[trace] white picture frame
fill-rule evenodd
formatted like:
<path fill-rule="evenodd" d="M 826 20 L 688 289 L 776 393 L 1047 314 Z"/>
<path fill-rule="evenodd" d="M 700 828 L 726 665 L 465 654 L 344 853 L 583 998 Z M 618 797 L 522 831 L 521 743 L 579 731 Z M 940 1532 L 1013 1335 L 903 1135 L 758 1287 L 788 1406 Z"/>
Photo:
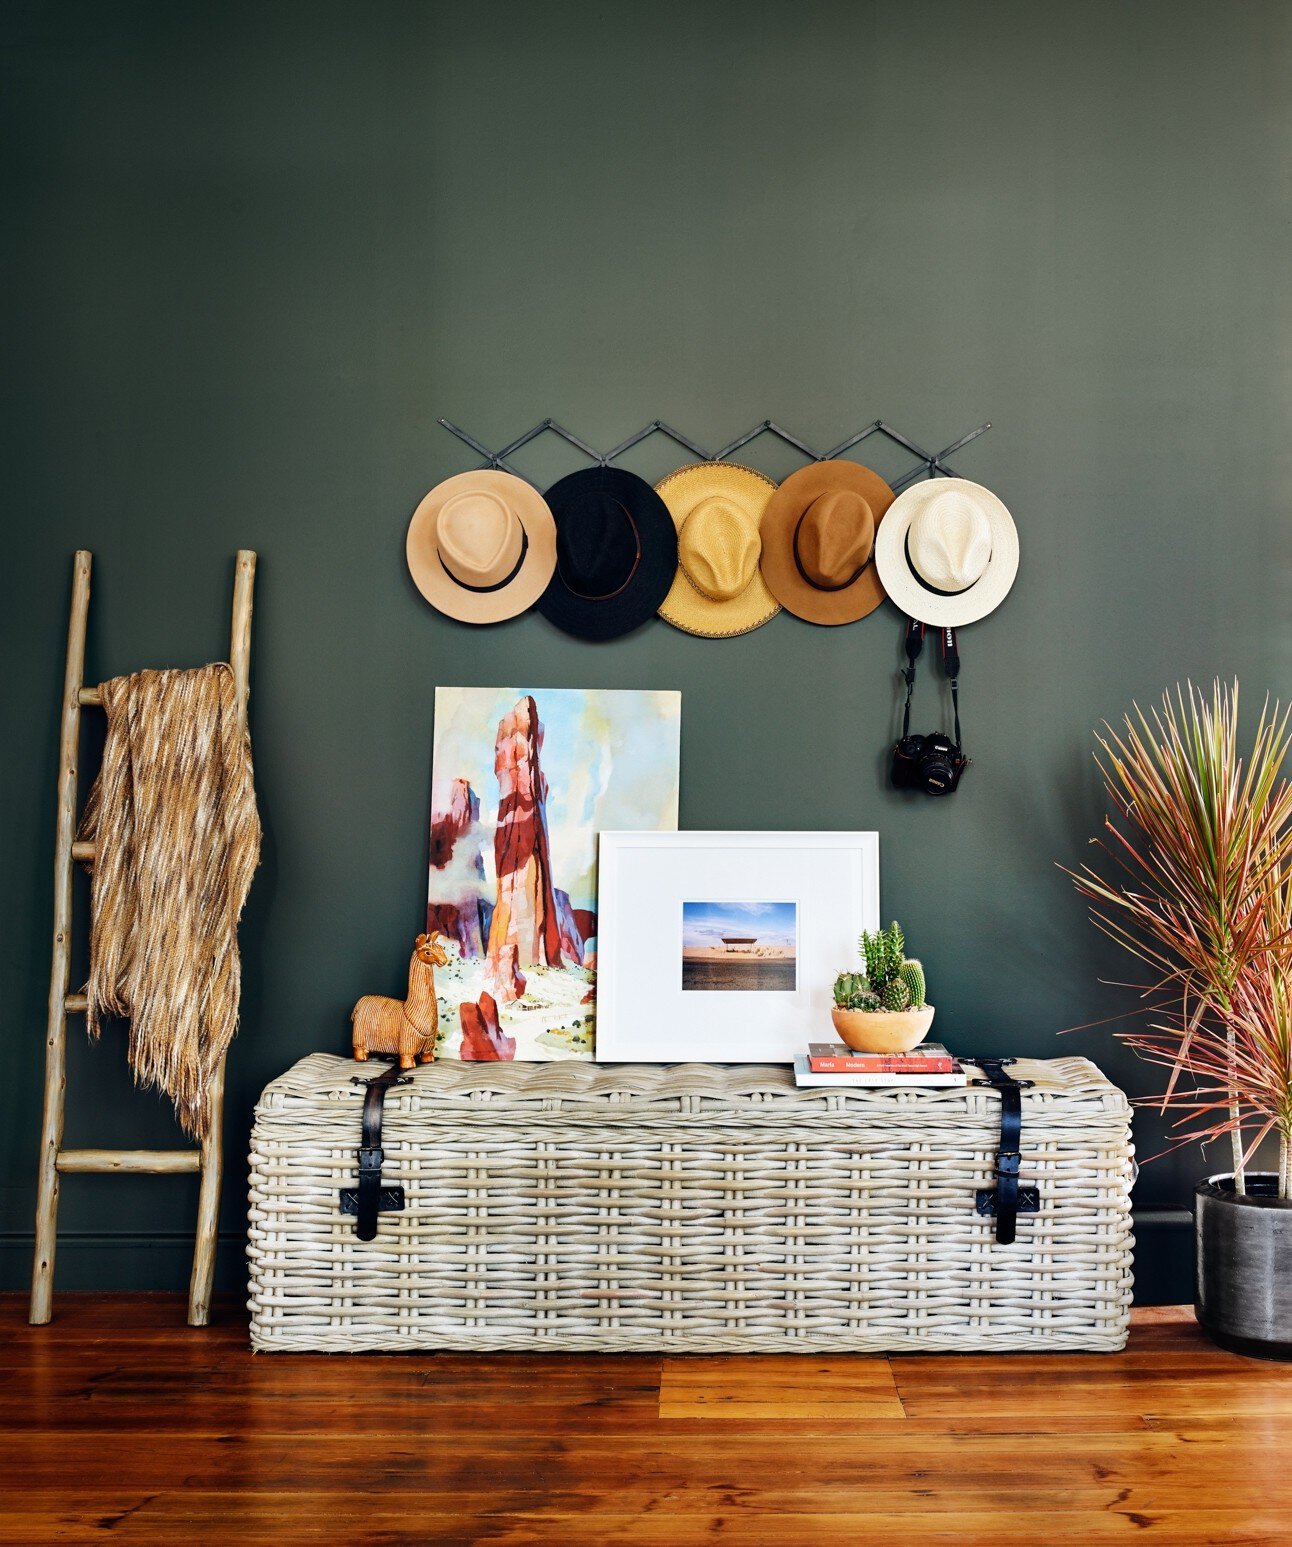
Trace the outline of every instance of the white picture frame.
<path fill-rule="evenodd" d="M 599 836 L 598 1062 L 790 1062 L 812 1040 L 830 1040 L 833 981 L 837 973 L 856 963 L 859 932 L 879 928 L 879 849 L 877 832 L 605 832 Z M 745 932 L 725 921 L 742 917 L 752 920 Z M 768 925 L 765 944 L 759 922 Z"/>

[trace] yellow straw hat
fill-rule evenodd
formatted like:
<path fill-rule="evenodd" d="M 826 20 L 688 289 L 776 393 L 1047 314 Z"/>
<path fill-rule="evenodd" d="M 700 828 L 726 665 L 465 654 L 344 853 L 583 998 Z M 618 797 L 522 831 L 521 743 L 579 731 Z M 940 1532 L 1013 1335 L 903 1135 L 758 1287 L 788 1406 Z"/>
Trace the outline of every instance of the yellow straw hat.
<path fill-rule="evenodd" d="M 685 632 L 712 638 L 730 637 L 746 633 L 769 621 L 781 608 L 762 578 L 759 561 L 761 556 L 760 519 L 777 485 L 755 470 L 731 463 L 700 463 L 678 469 L 655 486 L 677 526 L 679 568 L 658 615 Z"/>

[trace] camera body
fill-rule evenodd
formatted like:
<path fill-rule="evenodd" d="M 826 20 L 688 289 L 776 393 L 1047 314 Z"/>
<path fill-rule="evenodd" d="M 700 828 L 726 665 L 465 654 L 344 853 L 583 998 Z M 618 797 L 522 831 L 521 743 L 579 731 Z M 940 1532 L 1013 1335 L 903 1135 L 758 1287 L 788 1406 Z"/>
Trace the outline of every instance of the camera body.
<path fill-rule="evenodd" d="M 894 745 L 892 760 L 892 782 L 895 787 L 917 790 L 932 796 L 947 795 L 955 791 L 968 761 L 959 745 L 941 732 L 930 735 L 905 735 Z"/>

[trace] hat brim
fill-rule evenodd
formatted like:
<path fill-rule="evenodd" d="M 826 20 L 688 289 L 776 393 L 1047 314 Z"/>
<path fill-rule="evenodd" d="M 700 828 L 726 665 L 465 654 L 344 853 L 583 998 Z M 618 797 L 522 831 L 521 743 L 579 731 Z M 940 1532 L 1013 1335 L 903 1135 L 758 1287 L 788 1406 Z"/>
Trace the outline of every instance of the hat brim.
<path fill-rule="evenodd" d="M 803 513 L 820 494 L 840 490 L 852 491 L 865 499 L 873 514 L 877 539 L 880 522 L 897 497 L 880 475 L 857 463 L 844 460 L 827 460 L 805 466 L 784 481 L 770 500 L 761 520 L 762 551 L 761 568 L 765 581 L 778 602 L 803 620 L 824 625 L 839 625 L 857 621 L 877 608 L 886 596 L 872 553 L 861 574 L 850 584 L 833 592 L 813 585 L 801 572 L 795 559 L 794 538 Z"/>
<path fill-rule="evenodd" d="M 418 505 L 409 524 L 406 541 L 406 557 L 411 576 L 423 597 L 439 611 L 464 623 L 483 624 L 504 621 L 525 611 L 537 602 L 550 581 L 556 564 L 555 523 L 543 496 L 523 479 L 498 469 L 477 469 L 451 477 L 433 488 Z M 490 591 L 475 591 L 459 583 L 443 566 L 436 544 L 436 525 L 440 509 L 452 496 L 477 491 L 489 492 L 504 500 L 521 522 L 526 538 L 526 551 L 517 574 L 504 585 Z"/>
<path fill-rule="evenodd" d="M 657 612 L 661 618 L 683 631 L 708 638 L 736 637 L 764 625 L 782 609 L 757 568 L 746 590 L 730 600 L 717 601 L 698 592 L 678 566 L 672 583 Z M 716 495 L 725 498 L 743 515 L 756 534 L 769 499 L 775 493 L 776 485 L 759 472 L 737 464 L 708 462 L 680 467 L 655 486 L 678 532 L 690 511 L 700 502 Z"/>
<path fill-rule="evenodd" d="M 961 627 L 985 617 L 1001 604 L 1015 580 L 1019 559 L 1017 529 L 1006 505 L 991 491 L 968 480 L 938 477 L 911 486 L 895 499 L 875 540 L 875 563 L 888 596 L 905 614 L 927 624 L 944 627 Z M 907 555 L 906 538 L 912 522 L 932 498 L 950 489 L 973 494 L 988 519 L 991 533 L 991 556 L 983 573 L 973 585 L 952 596 L 928 588 L 913 571 Z"/>
<path fill-rule="evenodd" d="M 600 492 L 618 501 L 629 513 L 635 523 L 641 551 L 636 568 L 623 589 L 609 598 L 591 599 L 572 591 L 561 575 L 559 562 L 537 608 L 554 625 L 573 635 L 592 640 L 608 640 L 625 635 L 655 616 L 671 585 L 677 569 L 677 530 L 663 500 L 645 480 L 623 469 L 601 466 L 578 470 L 547 489 L 545 499 L 559 531 L 564 508 L 575 497 Z"/>

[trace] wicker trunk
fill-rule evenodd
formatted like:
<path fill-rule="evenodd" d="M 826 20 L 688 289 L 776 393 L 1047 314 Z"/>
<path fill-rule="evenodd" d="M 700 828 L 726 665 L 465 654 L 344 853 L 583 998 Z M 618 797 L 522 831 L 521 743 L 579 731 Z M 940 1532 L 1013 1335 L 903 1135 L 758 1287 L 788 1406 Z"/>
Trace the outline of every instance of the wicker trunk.
<path fill-rule="evenodd" d="M 1039 1189 L 1039 1211 L 1020 1214 L 1014 1245 L 996 1245 L 993 1219 L 977 1212 L 978 1191 L 993 1186 L 1002 1102 L 994 1089 L 799 1090 L 783 1067 L 434 1063 L 386 1096 L 384 1184 L 405 1189 L 405 1210 L 380 1213 L 377 1239 L 361 1243 L 338 1195 L 356 1186 L 362 1091 L 352 1061 L 316 1053 L 270 1084 L 258 1104 L 252 1142 L 249 1252 L 252 1344 L 259 1350 L 492 1349 L 733 1351 L 1116 1350 L 1125 1344 L 1132 1280 L 1129 1196 L 1133 1170 L 1127 1099 L 1087 1060 L 1019 1061 L 1011 1073 L 1036 1083 L 1022 1095 L 1021 1183 Z"/>

